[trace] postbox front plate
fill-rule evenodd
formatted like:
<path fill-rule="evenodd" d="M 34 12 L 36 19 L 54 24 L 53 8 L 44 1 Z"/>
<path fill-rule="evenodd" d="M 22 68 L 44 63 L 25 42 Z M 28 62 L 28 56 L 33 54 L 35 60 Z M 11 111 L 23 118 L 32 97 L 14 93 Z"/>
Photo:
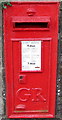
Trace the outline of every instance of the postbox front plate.
<path fill-rule="evenodd" d="M 56 79 L 57 59 L 57 55 L 58 35 L 58 13 L 59 3 L 57 2 L 11 2 L 12 6 L 10 8 L 9 6 L 3 11 L 4 21 L 4 47 L 5 59 L 6 79 L 6 111 L 8 118 L 52 118 L 55 116 L 55 112 L 56 86 Z"/>

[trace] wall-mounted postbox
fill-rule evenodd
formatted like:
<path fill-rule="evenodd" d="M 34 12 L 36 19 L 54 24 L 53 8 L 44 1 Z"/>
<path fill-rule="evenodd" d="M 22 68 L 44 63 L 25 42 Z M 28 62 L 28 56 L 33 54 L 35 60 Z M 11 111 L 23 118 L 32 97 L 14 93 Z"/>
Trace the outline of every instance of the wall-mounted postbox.
<path fill-rule="evenodd" d="M 4 21 L 4 47 L 5 59 L 6 79 L 6 111 L 8 118 L 53 118 L 55 115 L 55 110 L 56 90 L 56 78 L 57 60 L 57 56 L 58 36 L 58 19 L 59 3 L 57 2 L 11 2 L 12 6 L 11 7 L 9 6 L 3 11 Z"/>

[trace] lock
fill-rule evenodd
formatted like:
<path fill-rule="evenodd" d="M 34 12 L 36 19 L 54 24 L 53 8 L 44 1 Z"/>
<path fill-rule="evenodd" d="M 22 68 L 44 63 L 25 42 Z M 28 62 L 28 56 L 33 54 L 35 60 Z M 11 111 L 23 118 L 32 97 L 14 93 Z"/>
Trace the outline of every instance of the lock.
<path fill-rule="evenodd" d="M 26 83 L 26 76 L 24 75 L 19 75 L 19 83 Z"/>

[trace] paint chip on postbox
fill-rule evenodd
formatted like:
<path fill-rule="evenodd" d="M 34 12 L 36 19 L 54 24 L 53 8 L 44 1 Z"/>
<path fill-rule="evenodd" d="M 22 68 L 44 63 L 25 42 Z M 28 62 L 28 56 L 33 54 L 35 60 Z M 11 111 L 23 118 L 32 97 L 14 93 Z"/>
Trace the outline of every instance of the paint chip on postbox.
<path fill-rule="evenodd" d="M 22 71 L 41 71 L 41 41 L 21 41 L 22 43 Z"/>

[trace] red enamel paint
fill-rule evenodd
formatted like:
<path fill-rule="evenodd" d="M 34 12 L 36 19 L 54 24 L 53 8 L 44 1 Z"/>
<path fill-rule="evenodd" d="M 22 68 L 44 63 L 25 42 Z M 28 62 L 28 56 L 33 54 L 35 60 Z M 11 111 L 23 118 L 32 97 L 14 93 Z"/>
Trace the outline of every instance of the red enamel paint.
<path fill-rule="evenodd" d="M 51 118 L 55 117 L 55 110 L 56 90 L 56 83 L 57 57 L 58 37 L 58 21 L 59 7 L 59 3 L 57 2 L 12 2 L 12 7 L 8 6 L 7 9 L 3 10 L 4 24 L 4 46 L 5 60 L 6 80 L 6 113 L 8 118 Z"/>

